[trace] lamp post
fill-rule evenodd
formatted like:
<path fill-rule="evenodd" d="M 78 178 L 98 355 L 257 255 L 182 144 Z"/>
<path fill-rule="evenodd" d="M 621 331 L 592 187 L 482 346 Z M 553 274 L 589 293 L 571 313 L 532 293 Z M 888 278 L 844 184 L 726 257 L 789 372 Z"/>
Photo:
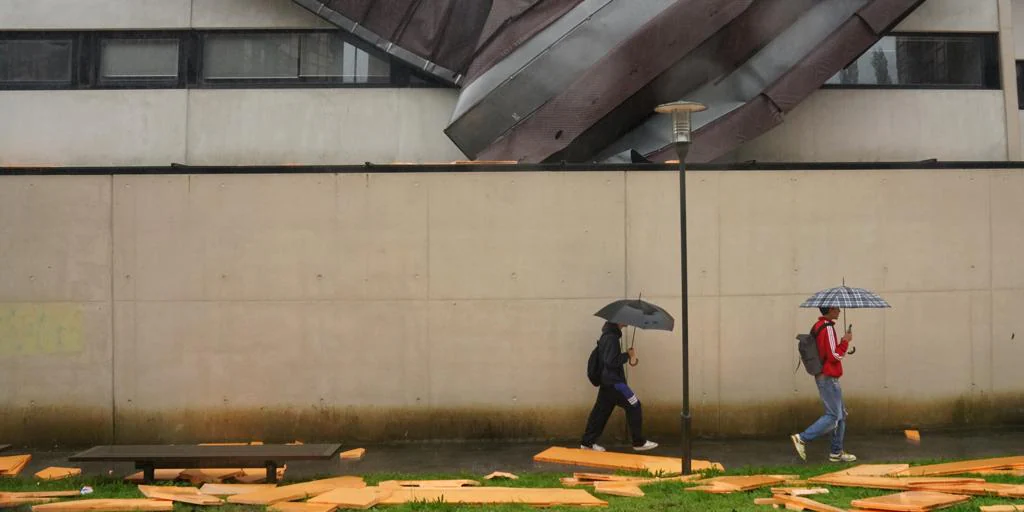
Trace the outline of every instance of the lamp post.
<path fill-rule="evenodd" d="M 673 143 L 679 159 L 679 173 L 680 247 L 681 302 L 682 360 L 682 391 L 683 401 L 681 414 L 683 475 L 689 475 L 692 471 L 691 419 L 689 398 L 688 317 L 687 252 L 685 160 L 691 144 L 691 114 L 705 110 L 705 105 L 692 102 L 678 101 L 658 106 L 655 112 L 671 114 Z"/>

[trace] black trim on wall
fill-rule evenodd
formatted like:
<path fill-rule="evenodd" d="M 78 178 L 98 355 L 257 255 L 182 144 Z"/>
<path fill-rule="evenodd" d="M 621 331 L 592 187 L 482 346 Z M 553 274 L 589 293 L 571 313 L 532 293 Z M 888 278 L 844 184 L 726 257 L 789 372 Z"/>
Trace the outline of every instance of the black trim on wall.
<path fill-rule="evenodd" d="M 191 30 L 169 31 L 0 31 L 0 40 L 27 40 L 68 39 L 72 41 L 71 83 L 35 82 L 0 82 L 0 90 L 133 89 L 168 89 L 197 88 L 220 89 L 243 88 L 445 88 L 451 87 L 426 74 L 414 69 L 341 30 L 306 29 L 298 30 L 271 29 L 267 30 Z M 344 41 L 376 58 L 389 63 L 389 77 L 385 80 L 351 83 L 333 77 L 315 78 L 308 77 L 273 79 L 202 79 L 203 35 L 224 33 L 245 34 L 285 33 L 292 34 L 327 33 L 340 36 Z M 102 79 L 101 74 L 101 41 L 110 38 L 177 39 L 179 51 L 178 77 L 174 78 L 136 78 Z"/>

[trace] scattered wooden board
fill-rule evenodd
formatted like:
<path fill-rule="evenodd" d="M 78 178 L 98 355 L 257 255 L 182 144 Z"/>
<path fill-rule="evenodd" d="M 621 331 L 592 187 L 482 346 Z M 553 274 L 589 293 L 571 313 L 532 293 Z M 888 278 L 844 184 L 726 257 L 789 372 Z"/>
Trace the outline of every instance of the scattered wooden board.
<path fill-rule="evenodd" d="M 0 497 L 9 498 L 48 498 L 71 497 L 81 496 L 81 491 L 75 490 L 70 490 L 68 491 L 39 491 L 17 492 L 0 492 Z"/>
<path fill-rule="evenodd" d="M 827 494 L 830 492 L 825 488 L 813 488 L 791 487 L 774 487 L 770 489 L 773 495 L 776 494 L 784 494 L 794 496 L 802 496 L 822 494 Z"/>
<path fill-rule="evenodd" d="M 0 457 L 0 476 L 11 477 L 16 476 L 25 468 L 32 457 L 29 453 L 25 455 L 20 455 Z"/>
<path fill-rule="evenodd" d="M 246 484 L 252 484 L 264 482 L 266 481 L 266 474 L 267 472 L 265 468 L 241 468 L 241 475 L 232 477 L 233 480 L 239 483 Z M 283 480 L 287 465 L 277 468 L 277 480 Z"/>
<path fill-rule="evenodd" d="M 495 471 L 483 477 L 483 479 L 487 480 L 500 479 L 507 479 L 516 480 L 520 478 L 516 475 L 508 472 Z"/>
<path fill-rule="evenodd" d="M 156 469 L 154 472 L 154 479 L 157 481 L 172 481 L 177 480 L 185 469 Z M 141 471 L 125 476 L 125 481 L 136 482 L 142 482 L 144 479 L 144 473 Z"/>
<path fill-rule="evenodd" d="M 173 494 L 182 495 L 197 495 L 201 494 L 200 489 L 193 487 L 163 486 L 147 485 L 138 485 L 137 488 L 146 498 L 154 498 L 153 493 Z"/>
<path fill-rule="evenodd" d="M 47 503 L 57 501 L 59 498 L 46 498 L 40 497 L 30 498 L 8 498 L 0 497 L 0 509 L 5 508 L 14 508 L 21 507 L 25 505 L 31 505 Z"/>
<path fill-rule="evenodd" d="M 1024 505 L 992 505 L 988 506 L 981 506 L 980 508 L 981 512 L 1024 512 Z"/>
<path fill-rule="evenodd" d="M 638 486 L 625 484 L 621 482 L 597 482 L 594 486 L 595 493 L 626 497 L 643 497 L 645 494 Z"/>
<path fill-rule="evenodd" d="M 298 502 L 283 502 L 271 505 L 266 510 L 273 512 L 331 512 L 338 508 L 338 505 L 320 503 Z"/>
<path fill-rule="evenodd" d="M 331 490 L 339 488 L 362 488 L 367 486 L 361 477 L 344 476 L 277 487 L 272 489 L 252 492 L 230 496 L 227 500 L 229 503 L 255 505 L 268 505 L 285 501 L 294 501 L 325 493 Z"/>
<path fill-rule="evenodd" d="M 402 481 L 392 480 L 379 482 L 378 486 L 384 488 L 393 488 L 397 487 L 410 488 L 454 488 L 480 486 L 479 482 L 472 480 L 461 479 L 459 480 L 412 480 Z"/>
<path fill-rule="evenodd" d="M 682 460 L 677 458 L 610 452 L 599 452 L 574 448 L 552 447 L 534 456 L 534 461 L 612 469 L 617 469 L 637 471 L 645 470 L 653 473 L 678 474 L 682 472 Z M 702 471 L 714 469 L 723 470 L 722 464 L 699 460 L 693 460 L 691 466 L 694 471 Z"/>
<path fill-rule="evenodd" d="M 199 494 L 192 494 L 172 492 L 168 492 L 152 491 L 148 497 L 155 499 L 186 503 L 194 505 L 209 506 L 218 506 L 224 503 L 222 499 L 214 496 Z"/>
<path fill-rule="evenodd" d="M 921 438 L 920 432 L 917 430 L 905 430 L 904 433 L 906 438 L 910 443 L 915 444 L 920 444 Z"/>
<path fill-rule="evenodd" d="M 225 484 L 209 483 L 203 485 L 199 492 L 204 494 L 216 496 L 228 496 L 272 489 L 277 487 L 276 484 Z"/>
<path fill-rule="evenodd" d="M 808 480 L 812 483 L 844 487 L 857 487 L 888 490 L 909 490 L 912 484 L 959 484 L 985 481 L 979 478 L 918 477 L 901 478 L 887 477 L 870 477 L 835 475 L 825 475 L 818 477 L 814 477 Z"/>
<path fill-rule="evenodd" d="M 393 489 L 378 487 L 367 487 L 363 488 L 348 488 L 336 489 L 316 496 L 307 501 L 308 503 L 319 504 L 330 504 L 340 508 L 357 509 L 367 509 L 372 507 L 379 503 L 382 498 L 389 496 L 395 491 Z"/>
<path fill-rule="evenodd" d="M 780 501 L 785 505 L 787 509 L 794 510 L 809 510 L 815 512 L 846 512 L 845 510 L 812 500 L 804 497 L 784 495 L 777 495 L 773 498 Z"/>
<path fill-rule="evenodd" d="M 702 486 L 687 488 L 686 491 L 695 491 L 708 492 L 716 494 L 725 494 L 746 491 L 773 485 L 778 485 L 787 480 L 787 475 L 774 476 L 770 475 L 753 475 L 751 476 L 725 476 L 702 480 L 698 483 L 704 484 Z"/>
<path fill-rule="evenodd" d="M 75 476 L 81 475 L 82 470 L 79 468 L 53 467 L 48 467 L 34 474 L 34 476 L 39 479 L 46 480 L 58 480 L 68 478 Z"/>
<path fill-rule="evenodd" d="M 584 490 L 574 489 L 483 487 L 482 487 L 474 488 L 430 489 L 416 488 L 396 488 L 392 494 L 380 500 L 380 505 L 395 505 L 413 502 L 438 502 L 479 505 L 507 503 L 544 507 L 557 506 L 606 506 L 607 502 L 595 497 Z"/>
<path fill-rule="evenodd" d="M 757 505 L 769 505 L 778 508 L 784 506 L 783 502 L 774 498 L 755 498 L 754 502 L 756 506 Z"/>
<path fill-rule="evenodd" d="M 205 468 L 201 469 L 187 469 L 181 472 L 179 477 L 188 480 L 194 485 L 205 483 L 220 483 L 226 479 L 246 475 L 245 470 L 241 468 Z M 258 471 L 261 477 L 265 479 L 266 469 L 259 469 Z"/>
<path fill-rule="evenodd" d="M 643 478 L 642 477 L 628 476 L 599 473 L 576 472 L 573 477 L 581 481 L 630 481 Z"/>
<path fill-rule="evenodd" d="M 971 473 L 972 471 L 993 469 L 1020 464 L 1024 464 L 1024 456 L 1008 457 L 971 460 L 965 461 L 924 466 L 912 467 L 907 470 L 900 473 L 900 476 L 941 476 Z"/>
<path fill-rule="evenodd" d="M 1005 484 L 982 482 L 970 482 L 966 483 L 956 483 L 952 484 L 944 483 L 915 483 L 910 485 L 911 490 L 943 492 L 954 494 L 980 496 L 995 496 L 1019 494 L 1024 494 L 1024 485 Z"/>
<path fill-rule="evenodd" d="M 173 502 L 169 501 L 148 499 L 87 499 L 37 505 L 32 507 L 32 512 L 99 512 L 134 511 L 157 512 L 169 512 L 173 510 Z"/>
<path fill-rule="evenodd" d="M 346 451 L 340 453 L 339 458 L 345 460 L 361 460 L 366 452 L 365 448 L 358 448 Z"/>
<path fill-rule="evenodd" d="M 968 496 L 960 496 L 938 492 L 924 491 L 910 491 L 901 493 L 871 498 L 860 499 L 851 501 L 851 505 L 860 508 L 875 510 L 881 510 L 897 512 L 916 512 L 926 510 L 933 510 L 960 503 L 970 500 Z"/>
<path fill-rule="evenodd" d="M 910 468 L 909 464 L 862 464 L 831 474 L 838 474 L 852 476 L 892 476 L 897 474 Z"/>

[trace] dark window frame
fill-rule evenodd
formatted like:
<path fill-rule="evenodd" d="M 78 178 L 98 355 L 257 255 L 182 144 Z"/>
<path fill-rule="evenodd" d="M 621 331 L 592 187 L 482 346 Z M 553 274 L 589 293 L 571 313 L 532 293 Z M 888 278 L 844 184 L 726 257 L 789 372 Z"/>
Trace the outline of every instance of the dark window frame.
<path fill-rule="evenodd" d="M 88 38 L 89 51 L 85 52 L 89 74 L 89 83 L 93 89 L 178 89 L 185 88 L 188 84 L 189 56 L 192 52 L 191 47 L 191 37 L 189 31 L 104 31 L 91 33 Z M 103 78 L 102 73 L 102 41 L 111 39 L 174 39 L 178 41 L 178 75 L 173 78 L 152 78 L 148 77 L 132 78 Z"/>
<path fill-rule="evenodd" d="M 275 88 L 452 88 L 452 86 L 416 69 L 375 47 L 340 29 L 229 29 L 225 30 L 201 29 L 182 29 L 178 30 L 101 30 L 0 31 L 0 40 L 69 40 L 72 44 L 70 83 L 40 82 L 0 82 L 0 90 L 107 90 L 130 89 L 250 89 Z M 329 33 L 339 36 L 346 42 L 378 59 L 387 61 L 389 72 L 387 80 L 370 81 L 366 83 L 345 82 L 342 77 L 300 77 L 296 79 L 202 79 L 202 59 L 204 35 L 212 33 L 258 34 L 263 33 Z M 101 75 L 101 40 L 108 39 L 179 39 L 179 66 L 177 79 L 128 78 L 104 79 Z"/>
<path fill-rule="evenodd" d="M 0 81 L 0 90 L 70 90 L 80 88 L 82 78 L 87 71 L 84 67 L 84 61 L 82 57 L 85 37 L 82 32 L 62 31 L 18 31 L 16 32 L 0 32 L 0 41 L 31 41 L 66 40 L 71 43 L 70 61 L 69 65 L 70 73 L 68 82 L 38 81 Z"/>
<path fill-rule="evenodd" d="M 980 85 L 964 84 L 834 84 L 825 83 L 820 87 L 823 89 L 917 90 L 1002 90 L 1000 71 L 1001 64 L 999 34 L 995 32 L 921 32 L 897 32 L 887 33 L 882 37 L 946 37 L 956 39 L 983 38 L 986 44 L 985 50 L 990 61 L 983 71 L 985 84 Z M 876 45 L 872 44 L 868 49 L 858 55 L 841 69 L 844 70 L 869 52 Z"/>
<path fill-rule="evenodd" d="M 261 88 L 391 88 L 408 86 L 396 84 L 396 69 L 403 67 L 390 56 L 380 52 L 340 29 L 281 29 L 259 30 L 228 29 L 226 30 L 209 30 L 197 31 L 198 44 L 193 55 L 197 73 L 194 87 L 206 89 Z M 298 34 L 300 38 L 297 67 L 301 70 L 302 49 L 301 44 L 301 36 L 305 34 L 327 33 L 339 36 L 343 41 L 369 54 L 373 57 L 384 60 L 389 64 L 388 80 L 362 83 L 346 82 L 343 77 L 304 77 L 300 75 L 293 78 L 203 78 L 206 36 L 222 34 L 245 35 L 276 34 Z"/>

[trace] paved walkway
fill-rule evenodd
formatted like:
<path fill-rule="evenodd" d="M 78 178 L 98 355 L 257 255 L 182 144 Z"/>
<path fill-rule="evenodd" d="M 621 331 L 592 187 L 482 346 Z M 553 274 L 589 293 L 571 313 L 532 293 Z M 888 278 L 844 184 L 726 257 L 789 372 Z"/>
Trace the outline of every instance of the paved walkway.
<path fill-rule="evenodd" d="M 573 446 L 572 442 L 550 443 L 500 443 L 445 442 L 441 443 L 409 443 L 386 445 L 366 445 L 367 453 L 362 461 L 294 462 L 289 464 L 286 480 L 325 474 L 406 473 L 463 473 L 483 475 L 495 470 L 518 472 L 564 472 L 572 470 L 564 466 L 532 462 L 533 455 L 552 445 Z M 900 434 L 847 437 L 847 449 L 858 456 L 861 462 L 895 462 L 934 459 L 962 459 L 1024 454 L 1024 430 L 959 433 L 923 433 L 920 445 L 909 444 Z M 745 440 L 701 440 L 694 443 L 694 458 L 720 461 L 728 470 L 748 466 L 788 465 L 800 463 L 787 437 L 777 439 Z M 74 452 L 29 451 L 13 448 L 3 454 L 33 453 L 33 459 L 22 475 L 26 476 L 49 466 L 78 466 L 65 460 Z M 80 465 L 87 475 L 126 475 L 134 471 L 132 464 L 88 463 Z M 828 443 L 824 440 L 808 445 L 809 464 L 826 463 Z M 657 439 L 664 445 L 649 454 L 679 456 L 677 439 Z M 607 446 L 614 451 L 630 451 L 628 446 Z"/>

